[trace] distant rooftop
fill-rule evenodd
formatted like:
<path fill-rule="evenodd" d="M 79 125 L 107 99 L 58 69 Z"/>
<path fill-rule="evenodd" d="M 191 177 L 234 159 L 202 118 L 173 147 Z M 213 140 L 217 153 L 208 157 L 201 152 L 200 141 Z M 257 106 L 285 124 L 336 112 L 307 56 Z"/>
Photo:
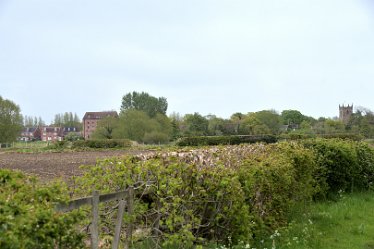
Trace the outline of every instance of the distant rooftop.
<path fill-rule="evenodd" d="M 115 111 L 107 111 L 103 112 L 86 112 L 83 118 L 83 120 L 88 119 L 101 119 L 107 117 L 118 117 L 118 113 Z"/>

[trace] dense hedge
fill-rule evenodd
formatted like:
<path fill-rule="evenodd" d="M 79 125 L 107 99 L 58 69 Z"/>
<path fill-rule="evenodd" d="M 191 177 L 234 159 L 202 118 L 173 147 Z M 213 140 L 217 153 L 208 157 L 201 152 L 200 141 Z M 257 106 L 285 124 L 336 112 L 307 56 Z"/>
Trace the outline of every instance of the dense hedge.
<path fill-rule="evenodd" d="M 205 150 L 185 151 L 143 155 L 139 157 L 130 157 L 99 161 L 97 165 L 87 167 L 85 175 L 77 181 L 75 186 L 90 193 L 93 189 L 98 189 L 102 192 L 111 192 L 135 184 L 139 198 L 136 202 L 137 215 L 133 218 L 138 229 L 152 228 L 148 236 L 154 235 L 158 231 L 165 244 L 177 244 L 186 249 L 194 243 L 203 243 L 207 241 L 218 241 L 222 243 L 228 243 L 228 238 L 234 242 L 243 241 L 251 241 L 254 236 L 259 236 L 266 231 L 272 230 L 285 223 L 288 215 L 295 204 L 311 200 L 316 191 L 315 187 L 316 183 L 313 177 L 317 169 L 312 151 L 308 150 L 297 144 L 281 143 L 266 146 L 262 144 L 234 146 L 228 146 L 220 148 L 212 147 Z"/>
<path fill-rule="evenodd" d="M 255 143 L 259 142 L 268 143 L 274 143 L 278 141 L 285 140 L 302 140 L 315 138 L 336 139 L 334 138 L 345 139 L 355 141 L 360 141 L 364 138 L 360 135 L 356 134 L 345 133 L 329 134 L 313 134 L 291 133 L 283 134 L 278 136 L 272 135 L 245 135 L 223 136 L 204 136 L 184 137 L 179 139 L 176 143 L 179 146 L 196 146 L 235 145 L 247 143 Z"/>
<path fill-rule="evenodd" d="M 293 211 L 295 206 L 321 196 L 328 197 L 340 191 L 365 190 L 370 188 L 374 180 L 374 150 L 365 143 L 338 139 L 319 139 L 296 142 L 284 142 L 273 144 L 259 144 L 202 148 L 186 151 L 157 152 L 134 157 L 119 158 L 99 161 L 97 165 L 87 167 L 85 175 L 77 181 L 75 186 L 90 193 L 94 188 L 104 192 L 112 192 L 134 184 L 137 190 L 136 209 L 137 213 L 133 219 L 137 229 L 149 231 L 136 239 L 141 240 L 148 236 L 159 236 L 165 244 L 177 244 L 187 249 L 194 244 L 201 244 L 211 241 L 222 243 L 235 243 L 245 241 L 253 245 L 255 239 L 265 236 L 287 222 L 287 218 Z"/>
<path fill-rule="evenodd" d="M 278 136 L 279 141 L 280 140 L 299 140 L 317 138 L 333 139 L 335 138 L 351 140 L 356 141 L 361 141 L 363 138 L 363 136 L 358 134 L 348 133 L 325 134 L 310 134 L 302 133 L 292 132 L 290 133 L 285 133 Z"/>
<path fill-rule="evenodd" d="M 153 239 L 165 245 L 178 245 L 178 248 L 192 248 L 196 245 L 212 242 L 235 244 L 241 241 L 256 247 L 255 243 L 287 223 L 287 219 L 297 205 L 309 202 L 318 197 L 331 197 L 341 191 L 361 191 L 370 189 L 374 180 L 374 149 L 365 143 L 350 140 L 318 138 L 314 139 L 268 144 L 263 143 L 213 147 L 173 151 L 151 152 L 141 155 L 101 160 L 94 165 L 84 167 L 84 175 L 77 178 L 73 185 L 76 197 L 90 195 L 94 189 L 104 193 L 119 191 L 131 186 L 135 186 L 135 214 L 131 217 L 125 216 L 125 226 L 131 221 L 134 225 L 134 231 L 138 231 L 133 237 L 134 246 L 141 241 Z M 65 243 L 78 243 L 80 235 L 73 231 L 74 216 L 62 216 L 51 211 L 51 203 L 61 197 L 61 188 L 41 189 L 30 187 L 27 179 L 13 174 L 9 179 L 10 171 L 5 171 L 0 177 L 0 248 L 10 248 L 7 243 L 30 243 L 29 249 L 42 237 L 49 243 L 56 243 L 56 237 Z M 101 235 L 107 238 L 112 235 L 103 233 L 114 226 L 113 206 L 118 203 L 101 204 Z M 35 224 L 42 224 L 41 230 L 35 230 Z"/>
<path fill-rule="evenodd" d="M 177 142 L 177 146 L 195 146 L 218 145 L 235 145 L 245 143 L 255 143 L 260 142 L 269 143 L 273 143 L 277 142 L 276 136 L 272 135 L 238 135 L 236 136 L 204 136 L 186 137 L 180 138 Z"/>
<path fill-rule="evenodd" d="M 320 170 L 318 177 L 320 181 L 320 186 L 324 190 L 320 193 L 327 194 L 333 194 L 339 191 L 352 191 L 356 190 L 360 191 L 369 189 L 374 181 L 374 149 L 364 142 L 356 142 L 338 139 L 319 139 L 305 140 L 303 141 L 304 147 L 311 148 L 316 156 L 316 161 L 319 166 Z"/>
<path fill-rule="evenodd" d="M 74 141 L 73 143 L 72 148 L 118 148 L 131 147 L 131 141 L 126 139 L 109 139 L 107 140 L 82 140 Z"/>
<path fill-rule="evenodd" d="M 75 225 L 81 218 L 78 212 L 73 212 L 66 214 L 62 214 L 54 212 L 54 204 L 68 199 L 65 188 L 58 184 L 50 184 L 50 186 L 45 186 L 38 184 L 34 178 L 28 177 L 19 172 L 2 169 L 0 169 L 0 248 L 4 249 L 17 248 L 37 248 L 41 249 L 60 248 L 84 248 L 83 235 L 76 230 Z"/>

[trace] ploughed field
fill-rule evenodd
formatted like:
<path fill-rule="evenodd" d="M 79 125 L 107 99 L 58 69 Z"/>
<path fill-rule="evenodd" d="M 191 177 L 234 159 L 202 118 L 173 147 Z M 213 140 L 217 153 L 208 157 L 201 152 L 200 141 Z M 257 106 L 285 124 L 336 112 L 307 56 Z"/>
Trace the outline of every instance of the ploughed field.
<path fill-rule="evenodd" d="M 82 172 L 78 167 L 82 165 L 94 165 L 98 159 L 101 159 L 115 157 L 120 157 L 126 155 L 139 153 L 142 151 L 116 150 L 111 150 L 107 151 L 94 151 L 50 153 L 28 153 L 0 152 L 0 168 L 17 169 L 27 173 L 38 175 L 43 180 L 47 180 L 59 177 L 66 179 L 72 176 L 80 175 Z"/>

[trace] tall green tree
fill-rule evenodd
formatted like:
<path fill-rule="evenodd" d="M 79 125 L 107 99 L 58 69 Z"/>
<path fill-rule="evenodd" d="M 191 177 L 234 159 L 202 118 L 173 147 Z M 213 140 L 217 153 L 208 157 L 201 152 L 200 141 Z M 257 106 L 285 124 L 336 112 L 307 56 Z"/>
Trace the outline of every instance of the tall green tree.
<path fill-rule="evenodd" d="M 123 95 L 121 107 L 121 112 L 132 109 L 145 112 L 148 116 L 152 118 L 156 116 L 157 113 L 160 113 L 166 115 L 166 113 L 168 105 L 167 100 L 165 97 L 161 97 L 157 98 L 148 94 L 149 93 L 143 92 L 139 93 L 135 91 L 134 92 Z"/>
<path fill-rule="evenodd" d="M 186 114 L 184 117 L 185 135 L 190 136 L 201 136 L 208 135 L 208 127 L 209 123 L 207 119 L 198 113 L 196 112 L 193 114 Z"/>
<path fill-rule="evenodd" d="M 64 112 L 66 113 L 57 114 L 55 115 L 53 125 L 57 126 L 74 127 L 78 129 L 81 129 L 82 125 L 81 121 L 77 114 L 75 112 L 74 114 L 71 112 Z"/>
<path fill-rule="evenodd" d="M 31 127 L 44 126 L 45 124 L 45 123 L 41 117 L 37 117 L 29 116 L 25 115 L 23 118 L 23 123 L 24 127 Z"/>
<path fill-rule="evenodd" d="M 257 119 L 264 125 L 268 128 L 270 133 L 274 134 L 278 134 L 280 131 L 281 122 L 281 118 L 279 114 L 274 110 L 262 110 L 264 111 L 255 112 L 254 114 Z"/>
<path fill-rule="evenodd" d="M 257 118 L 255 113 L 251 113 L 247 115 L 244 118 L 239 130 L 239 133 L 243 135 L 257 135 L 270 134 L 271 132 L 271 130 L 263 123 Z"/>
<path fill-rule="evenodd" d="M 303 122 L 301 121 L 307 120 L 307 117 L 303 115 L 300 111 L 296 110 L 284 110 L 281 112 L 281 116 L 283 123 L 283 124 L 287 125 L 288 124 L 294 124 L 299 125 Z"/>
<path fill-rule="evenodd" d="M 158 113 L 155 117 L 151 118 L 143 111 L 132 109 L 131 109 L 121 112 L 118 123 L 118 125 L 113 131 L 113 138 L 125 138 L 142 143 L 155 144 L 165 143 L 170 141 L 172 133 L 172 125 L 169 118 L 162 114 Z"/>
<path fill-rule="evenodd" d="M 119 124 L 119 120 L 117 117 L 109 116 L 107 117 L 102 119 L 98 121 L 97 126 L 95 130 L 92 135 L 92 138 L 95 139 L 110 139 L 114 138 L 114 133 L 117 128 L 118 128 Z"/>
<path fill-rule="evenodd" d="M 22 115 L 20 113 L 20 107 L 10 100 L 4 99 L 0 96 L 0 143 L 9 143 L 15 141 L 16 139 L 19 135 L 22 129 L 23 123 Z"/>

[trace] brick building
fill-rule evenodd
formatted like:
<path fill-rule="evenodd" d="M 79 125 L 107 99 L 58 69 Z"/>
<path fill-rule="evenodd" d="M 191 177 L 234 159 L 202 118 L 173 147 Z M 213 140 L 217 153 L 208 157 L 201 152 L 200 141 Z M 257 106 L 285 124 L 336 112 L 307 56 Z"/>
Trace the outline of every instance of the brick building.
<path fill-rule="evenodd" d="M 97 126 L 97 122 L 102 119 L 108 117 L 113 117 L 118 118 L 118 113 L 115 111 L 108 111 L 106 112 L 86 112 L 83 118 L 83 136 L 85 139 L 89 139 L 95 130 Z"/>
<path fill-rule="evenodd" d="M 41 140 L 44 141 L 62 141 L 63 139 L 63 134 L 62 129 L 61 127 L 45 126 L 46 127 L 42 127 L 41 136 Z"/>
<path fill-rule="evenodd" d="M 20 136 L 18 139 L 18 140 L 25 141 L 30 141 L 41 140 L 41 129 L 38 125 L 38 127 L 25 127 L 22 131 Z"/>

